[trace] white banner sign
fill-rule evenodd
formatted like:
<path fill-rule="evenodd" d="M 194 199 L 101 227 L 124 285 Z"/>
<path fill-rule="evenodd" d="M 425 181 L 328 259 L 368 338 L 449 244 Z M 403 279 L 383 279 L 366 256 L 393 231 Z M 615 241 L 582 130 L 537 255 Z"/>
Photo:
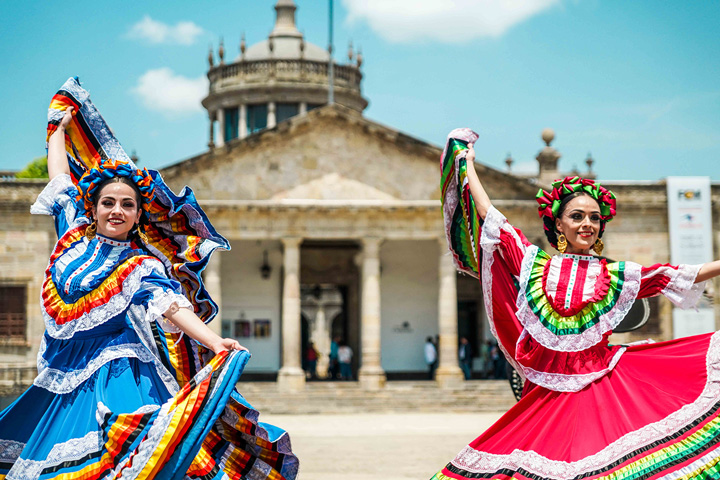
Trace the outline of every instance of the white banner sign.
<path fill-rule="evenodd" d="M 671 250 L 671 263 L 675 265 L 682 264 L 701 264 L 713 261 L 710 177 L 667 177 L 667 188 L 670 242 Z M 698 305 L 698 309 L 683 311 L 677 308 L 673 308 L 673 333 L 675 338 L 714 331 L 715 327 L 714 310 L 711 303 L 704 299 Z"/>

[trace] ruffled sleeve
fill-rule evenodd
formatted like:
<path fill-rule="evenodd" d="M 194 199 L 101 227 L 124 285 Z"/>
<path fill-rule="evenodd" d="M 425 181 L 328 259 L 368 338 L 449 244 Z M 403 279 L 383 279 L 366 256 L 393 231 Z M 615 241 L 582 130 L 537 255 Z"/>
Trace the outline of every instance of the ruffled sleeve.
<path fill-rule="evenodd" d="M 641 283 L 638 298 L 646 298 L 661 294 L 668 298 L 672 303 L 681 308 L 686 309 L 694 307 L 700 299 L 705 288 L 705 282 L 695 283 L 695 279 L 702 265 L 689 265 L 683 264 L 676 266 L 665 264 L 658 264 L 648 267 L 641 267 Z"/>
<path fill-rule="evenodd" d="M 89 221 L 85 216 L 78 213 L 78 207 L 76 202 L 77 188 L 73 183 L 71 177 L 66 174 L 59 174 L 50 181 L 39 195 L 36 201 L 31 207 L 31 214 L 49 215 L 54 217 L 56 232 L 59 238 L 72 227 L 76 226 L 80 223 L 85 223 Z"/>
<path fill-rule="evenodd" d="M 182 292 L 182 287 L 179 282 L 163 276 L 157 273 L 154 273 L 144 278 L 140 288 L 132 301 L 137 304 L 142 302 L 146 307 L 146 320 L 150 322 L 157 322 L 164 332 L 169 333 L 181 333 L 181 330 L 169 321 L 163 316 L 173 304 L 181 308 L 186 308 L 192 311 L 193 309 L 192 305 Z"/>

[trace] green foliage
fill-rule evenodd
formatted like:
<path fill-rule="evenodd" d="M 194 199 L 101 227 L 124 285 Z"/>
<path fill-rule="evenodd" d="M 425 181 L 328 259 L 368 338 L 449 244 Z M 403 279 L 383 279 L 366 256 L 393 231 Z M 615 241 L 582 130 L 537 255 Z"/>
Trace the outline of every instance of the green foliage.
<path fill-rule="evenodd" d="M 33 160 L 15 175 L 16 178 L 23 178 L 27 179 L 36 178 L 49 178 L 48 174 L 47 157 L 43 156 L 44 157 L 39 157 Z"/>

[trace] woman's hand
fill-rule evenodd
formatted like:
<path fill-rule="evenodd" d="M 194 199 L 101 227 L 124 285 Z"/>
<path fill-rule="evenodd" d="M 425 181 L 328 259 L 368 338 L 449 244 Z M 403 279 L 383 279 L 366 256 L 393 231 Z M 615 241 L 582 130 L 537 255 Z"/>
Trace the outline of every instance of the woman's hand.
<path fill-rule="evenodd" d="M 222 338 L 217 342 L 210 346 L 211 350 L 216 354 L 224 351 L 237 350 L 243 350 L 247 351 L 247 348 L 239 344 L 236 340 L 229 338 Z"/>
<path fill-rule="evenodd" d="M 65 150 L 65 130 L 71 121 L 74 107 L 69 107 L 66 111 L 57 128 L 53 133 L 48 140 L 48 175 L 51 180 L 61 174 L 69 174 L 70 171 Z"/>
<path fill-rule="evenodd" d="M 74 106 L 73 108 L 72 106 L 67 108 L 63 117 L 60 122 L 59 127 L 60 129 L 65 130 L 71 121 L 72 119 L 72 114 L 74 110 Z"/>
<path fill-rule="evenodd" d="M 474 164 L 475 158 L 476 157 L 473 143 L 468 143 L 467 148 L 468 146 L 468 151 L 466 155 L 466 159 L 468 163 L 473 164 Z"/>

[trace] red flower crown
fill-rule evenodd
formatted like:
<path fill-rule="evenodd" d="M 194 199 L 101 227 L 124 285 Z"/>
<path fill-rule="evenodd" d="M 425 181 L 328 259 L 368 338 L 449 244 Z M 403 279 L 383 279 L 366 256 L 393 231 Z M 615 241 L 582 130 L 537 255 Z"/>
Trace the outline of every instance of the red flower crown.
<path fill-rule="evenodd" d="M 536 196 L 536 200 L 539 204 L 538 213 L 543 222 L 546 235 L 551 245 L 555 248 L 557 242 L 554 224 L 559 212 L 560 206 L 564 198 L 576 192 L 584 192 L 596 200 L 600 207 L 601 217 L 600 236 L 604 232 L 605 224 L 613 219 L 616 213 L 616 198 L 614 193 L 592 180 L 576 176 L 570 176 L 552 183 L 553 188 L 550 192 L 540 189 Z"/>

